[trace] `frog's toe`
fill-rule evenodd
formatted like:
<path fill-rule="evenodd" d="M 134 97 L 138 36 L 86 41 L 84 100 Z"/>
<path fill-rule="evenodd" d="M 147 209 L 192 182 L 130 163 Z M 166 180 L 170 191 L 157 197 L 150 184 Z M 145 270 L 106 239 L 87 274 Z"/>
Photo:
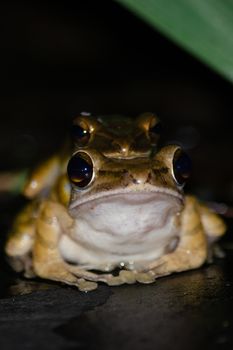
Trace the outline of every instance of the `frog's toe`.
<path fill-rule="evenodd" d="M 78 279 L 77 284 L 78 289 L 81 291 L 87 292 L 90 291 L 94 290 L 98 288 L 98 284 L 95 282 L 88 281 L 84 279 Z"/>
<path fill-rule="evenodd" d="M 104 282 L 110 286 L 116 286 L 124 284 L 126 282 L 119 276 L 111 276 L 113 275 L 109 276 L 107 279 L 106 278 Z"/>
<path fill-rule="evenodd" d="M 136 280 L 141 283 L 145 284 L 149 284 L 155 282 L 155 274 L 151 271 L 150 271 L 146 273 L 141 272 L 137 272 L 135 275 Z"/>
<path fill-rule="evenodd" d="M 136 276 L 134 272 L 132 271 L 123 270 L 121 271 L 120 271 L 119 275 L 121 279 L 124 283 L 130 284 L 134 284 L 136 281 Z"/>
<path fill-rule="evenodd" d="M 30 254 L 26 254 L 22 256 L 18 256 L 7 258 L 7 261 L 12 268 L 17 272 L 23 272 L 24 277 L 28 278 L 32 278 L 36 276 L 36 275 L 33 268 L 32 261 Z"/>

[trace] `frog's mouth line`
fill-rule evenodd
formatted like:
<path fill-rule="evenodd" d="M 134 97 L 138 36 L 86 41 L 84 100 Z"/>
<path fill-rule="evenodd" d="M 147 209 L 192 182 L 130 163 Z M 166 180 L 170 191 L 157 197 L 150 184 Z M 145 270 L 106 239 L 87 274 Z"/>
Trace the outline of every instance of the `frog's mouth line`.
<path fill-rule="evenodd" d="M 69 210 L 73 211 L 72 210 L 83 205 L 90 204 L 95 201 L 113 198 L 117 198 L 119 196 L 125 196 L 129 195 L 130 197 L 135 196 L 135 204 L 137 204 L 140 200 L 141 204 L 147 200 L 156 200 L 156 194 L 158 194 L 158 200 L 161 199 L 161 196 L 165 196 L 171 199 L 175 199 L 181 202 L 180 204 L 183 205 L 184 203 L 184 198 L 182 194 L 170 189 L 162 188 L 156 187 L 158 188 L 138 190 L 128 188 L 123 190 L 112 190 L 90 195 L 86 195 L 82 198 L 78 198 L 70 203 Z M 131 203 L 134 204 L 132 199 Z"/>

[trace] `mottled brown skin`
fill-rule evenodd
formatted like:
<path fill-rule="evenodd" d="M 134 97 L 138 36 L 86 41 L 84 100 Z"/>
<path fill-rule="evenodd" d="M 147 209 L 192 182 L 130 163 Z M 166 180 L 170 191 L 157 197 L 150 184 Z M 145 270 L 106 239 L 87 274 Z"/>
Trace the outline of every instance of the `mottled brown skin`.
<path fill-rule="evenodd" d="M 172 145 L 157 150 L 158 137 L 149 134 L 150 127 L 156 125 L 158 119 L 152 114 L 146 113 L 135 119 L 118 117 L 110 118 L 97 118 L 87 115 L 81 115 L 74 120 L 74 124 L 83 126 L 90 131 L 90 138 L 86 144 L 75 143 L 70 155 L 54 156 L 36 168 L 29 178 L 24 190 L 24 195 L 33 201 L 18 215 L 6 244 L 6 252 L 13 267 L 16 271 L 24 271 L 25 277 L 37 276 L 77 286 L 80 290 L 87 291 L 97 288 L 97 282 L 104 282 L 110 285 L 139 282 L 146 283 L 151 283 L 158 277 L 181 271 L 197 268 L 205 262 L 210 254 L 212 245 L 225 231 L 225 224 L 218 216 L 191 196 L 184 196 L 182 188 L 178 186 L 172 175 L 171 166 L 174 153 L 179 147 Z M 166 193 L 169 197 L 173 196 L 179 204 L 180 208 L 174 219 L 174 224 L 179 232 L 177 243 L 173 248 L 168 243 L 161 256 L 153 260 L 148 260 L 146 255 L 130 267 L 126 263 L 125 268 L 121 270 L 118 276 L 114 276 L 111 272 L 117 266 L 107 261 L 102 262 L 98 265 L 71 264 L 64 259 L 59 248 L 60 238 L 66 235 L 73 239 L 75 214 L 68 206 L 75 202 L 85 202 L 100 195 L 113 192 L 148 193 L 154 188 Z M 95 176 L 92 182 L 82 191 L 77 191 L 70 186 L 66 173 L 67 163 L 71 155 L 80 151 L 85 152 L 93 159 Z M 101 270 L 106 272 L 101 274 L 88 270 Z"/>

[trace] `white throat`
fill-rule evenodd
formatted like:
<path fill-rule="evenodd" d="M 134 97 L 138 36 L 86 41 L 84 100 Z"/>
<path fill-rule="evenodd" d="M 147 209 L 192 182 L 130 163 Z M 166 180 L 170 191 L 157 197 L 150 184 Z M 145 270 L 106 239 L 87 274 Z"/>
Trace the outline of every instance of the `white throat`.
<path fill-rule="evenodd" d="M 71 213 L 75 218 L 73 226 L 69 236 L 65 235 L 62 238 L 60 244 L 60 250 L 65 259 L 82 265 L 90 269 L 107 269 L 107 265 L 113 267 L 123 264 L 129 267 L 130 264 L 136 265 L 143 261 L 151 261 L 163 255 L 166 249 L 177 237 L 178 228 L 176 223 L 176 219 L 182 207 L 181 195 L 158 191 L 153 192 L 141 192 L 119 193 L 111 194 L 83 202 L 76 206 L 73 204 L 71 208 Z"/>

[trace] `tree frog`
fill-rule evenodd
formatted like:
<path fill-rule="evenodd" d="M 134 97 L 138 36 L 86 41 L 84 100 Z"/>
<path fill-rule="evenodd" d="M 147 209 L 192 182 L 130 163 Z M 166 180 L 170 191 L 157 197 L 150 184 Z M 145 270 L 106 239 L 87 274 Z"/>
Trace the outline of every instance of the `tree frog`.
<path fill-rule="evenodd" d="M 25 277 L 37 276 L 75 286 L 82 291 L 88 291 L 97 288 L 99 281 L 111 285 L 132 284 L 136 282 L 152 283 L 159 277 L 186 270 L 198 268 L 206 261 L 212 246 L 225 232 L 225 225 L 221 218 L 192 196 L 184 195 L 183 187 L 190 174 L 190 161 L 185 152 L 177 145 L 158 146 L 161 127 L 159 119 L 153 113 L 144 113 L 136 118 L 120 117 L 96 117 L 86 113 L 82 113 L 74 119 L 72 128 L 73 144 L 41 164 L 31 173 L 22 193 L 32 201 L 18 214 L 6 244 L 5 250 L 11 264 L 16 271 L 24 271 Z"/>

